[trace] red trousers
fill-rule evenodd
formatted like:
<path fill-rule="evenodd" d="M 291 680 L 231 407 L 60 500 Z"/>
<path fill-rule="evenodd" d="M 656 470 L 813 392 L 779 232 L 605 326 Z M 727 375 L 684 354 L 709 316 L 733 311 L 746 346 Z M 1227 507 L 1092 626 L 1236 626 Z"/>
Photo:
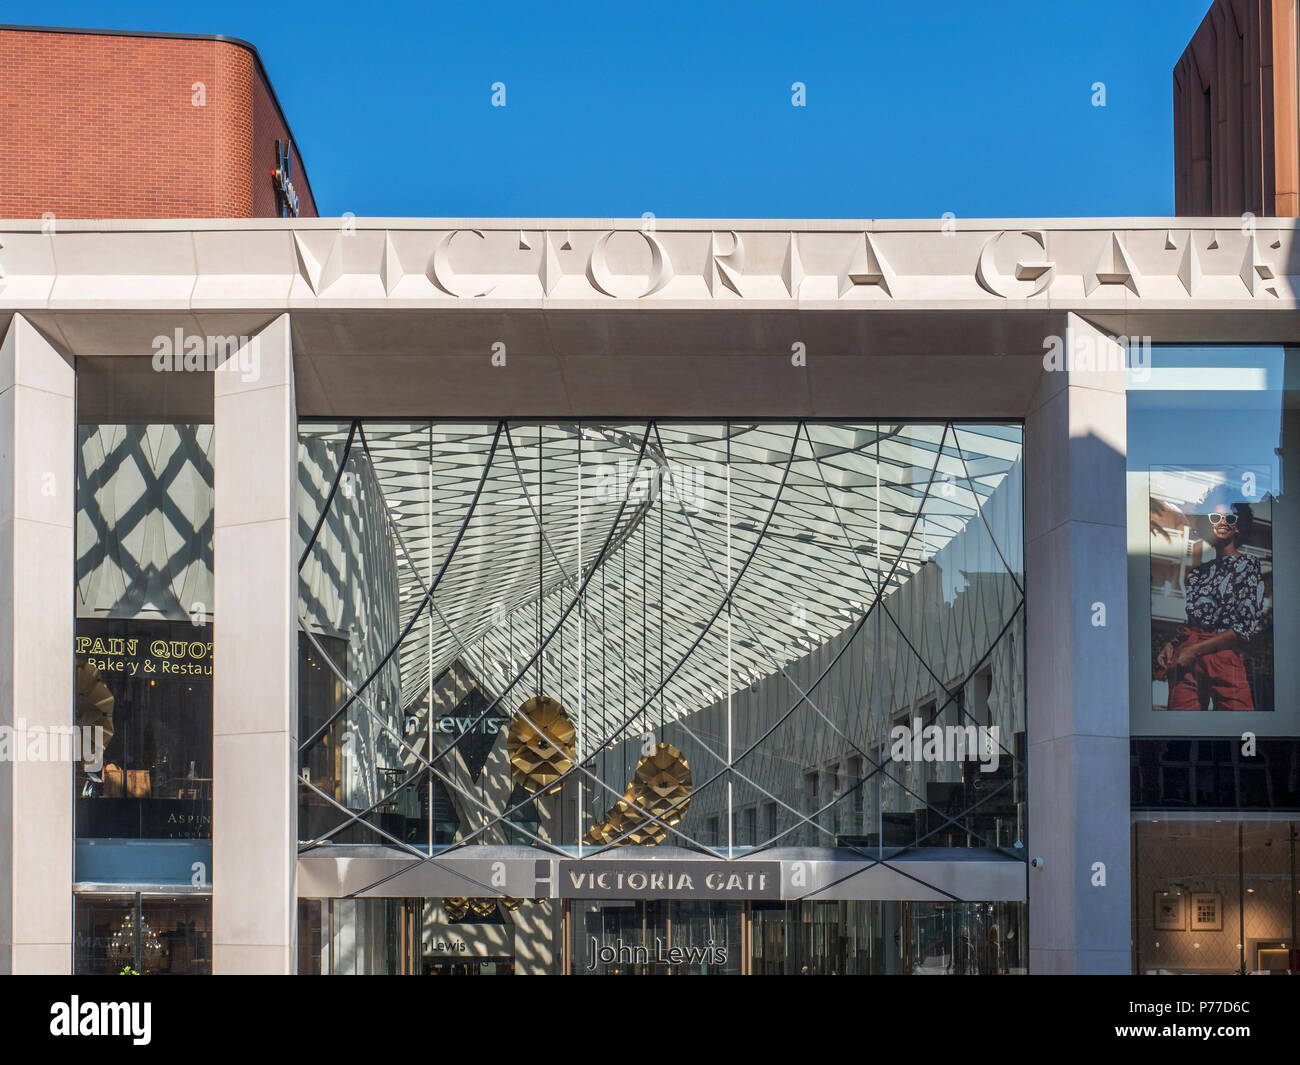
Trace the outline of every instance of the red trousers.
<path fill-rule="evenodd" d="M 1167 672 L 1169 683 L 1168 709 L 1180 711 L 1207 710 L 1212 699 L 1215 710 L 1230 710 L 1251 711 L 1255 709 L 1242 654 L 1238 649 L 1227 649 L 1198 657 L 1189 668 L 1182 670 L 1169 668 Z M 1188 643 L 1197 643 L 1218 634 L 1210 631 L 1186 627 L 1186 636 L 1175 645 L 1175 652 Z"/>

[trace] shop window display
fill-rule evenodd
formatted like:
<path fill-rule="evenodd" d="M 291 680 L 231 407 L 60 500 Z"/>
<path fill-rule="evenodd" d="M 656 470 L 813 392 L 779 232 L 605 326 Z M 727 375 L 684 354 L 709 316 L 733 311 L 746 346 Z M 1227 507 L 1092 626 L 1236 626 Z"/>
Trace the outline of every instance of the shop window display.
<path fill-rule="evenodd" d="M 74 972 L 79 975 L 210 975 L 212 964 L 211 898 L 203 896 L 108 896 L 78 895 L 74 901 Z"/>
<path fill-rule="evenodd" d="M 1300 896 L 1296 850 L 1300 820 L 1183 819 L 1178 817 L 1151 815 L 1135 821 L 1133 828 L 1134 972 L 1150 975 L 1300 972 L 1300 943 L 1296 938 Z"/>
<path fill-rule="evenodd" d="M 169 622 L 84 619 L 78 623 L 77 664 L 79 685 L 92 683 L 93 713 L 103 722 L 106 739 L 100 767 L 82 763 L 76 800 L 78 836 L 86 837 L 199 839 L 211 837 L 212 762 L 211 723 L 211 626 Z M 79 706 L 79 722 L 86 722 L 85 710 Z"/>

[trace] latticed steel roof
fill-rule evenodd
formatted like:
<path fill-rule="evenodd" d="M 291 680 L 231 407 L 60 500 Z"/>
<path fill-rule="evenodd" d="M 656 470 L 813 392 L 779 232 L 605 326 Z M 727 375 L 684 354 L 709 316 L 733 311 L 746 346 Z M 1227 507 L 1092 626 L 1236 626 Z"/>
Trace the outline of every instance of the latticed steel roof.
<path fill-rule="evenodd" d="M 431 585 L 435 595 L 397 652 L 403 707 L 420 704 L 434 679 L 459 658 L 500 701 L 503 713 L 542 689 L 575 711 L 596 701 L 630 727 L 689 714 L 765 676 L 841 633 L 875 600 L 879 586 L 892 592 L 972 521 L 1021 455 L 1020 427 L 993 424 L 891 423 L 405 423 L 362 424 L 354 434 L 348 467 L 370 466 L 391 522 L 369 534 L 390 537 L 397 565 L 400 631 L 405 631 Z M 341 457 L 351 424 L 309 423 L 301 428 Z M 1019 570 L 1019 544 L 994 544 L 993 567 Z M 305 503 L 304 514 L 317 516 L 323 498 Z"/>

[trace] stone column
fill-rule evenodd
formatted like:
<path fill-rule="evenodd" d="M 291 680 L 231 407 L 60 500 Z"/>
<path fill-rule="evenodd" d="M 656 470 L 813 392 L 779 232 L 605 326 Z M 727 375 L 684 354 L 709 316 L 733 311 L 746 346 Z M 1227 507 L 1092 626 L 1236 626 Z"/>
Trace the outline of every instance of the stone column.
<path fill-rule="evenodd" d="M 1063 319 L 1063 348 L 1074 368 L 1044 372 L 1026 424 L 1026 631 L 1029 806 L 1028 854 L 1044 863 L 1028 870 L 1030 967 L 1035 973 L 1127 973 L 1130 968 L 1129 730 L 1126 505 L 1126 398 L 1120 346 L 1076 315 Z"/>
<path fill-rule="evenodd" d="M 71 967 L 73 848 L 73 762 L 67 758 L 27 761 L 30 739 L 52 727 L 68 732 L 74 721 L 74 621 L 76 429 L 75 374 L 71 358 L 65 358 L 22 315 L 14 315 L 0 348 L 0 725 L 12 730 L 12 742 L 0 763 L 0 973 L 70 973 Z"/>
<path fill-rule="evenodd" d="M 296 971 L 296 858 L 297 672 L 295 518 L 296 410 L 289 317 L 282 315 L 250 341 L 255 370 L 249 373 L 219 368 L 215 374 L 214 483 L 214 598 L 213 969 L 215 973 L 288 973 Z"/>

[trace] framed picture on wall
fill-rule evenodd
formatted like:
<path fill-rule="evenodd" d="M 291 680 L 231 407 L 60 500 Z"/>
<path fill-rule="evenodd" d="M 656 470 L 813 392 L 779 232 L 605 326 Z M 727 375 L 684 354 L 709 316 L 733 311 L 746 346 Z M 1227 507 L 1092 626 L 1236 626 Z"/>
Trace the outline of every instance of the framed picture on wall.
<path fill-rule="evenodd" d="M 1221 931 L 1223 926 L 1222 895 L 1216 892 L 1204 892 L 1191 894 L 1191 930 L 1196 931 Z"/>
<path fill-rule="evenodd" d="M 1159 930 L 1186 930 L 1186 917 L 1185 896 L 1159 891 L 1154 893 L 1154 929 Z"/>

